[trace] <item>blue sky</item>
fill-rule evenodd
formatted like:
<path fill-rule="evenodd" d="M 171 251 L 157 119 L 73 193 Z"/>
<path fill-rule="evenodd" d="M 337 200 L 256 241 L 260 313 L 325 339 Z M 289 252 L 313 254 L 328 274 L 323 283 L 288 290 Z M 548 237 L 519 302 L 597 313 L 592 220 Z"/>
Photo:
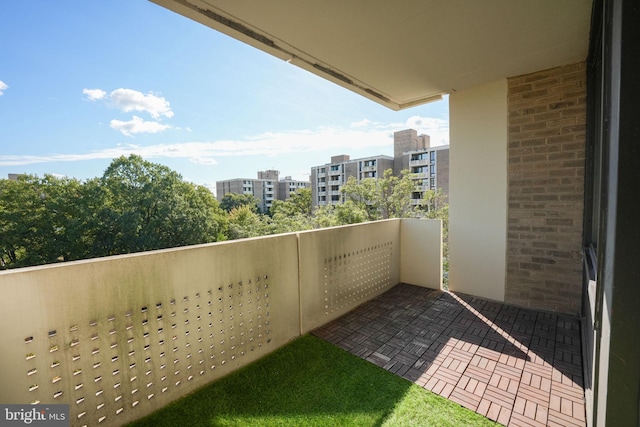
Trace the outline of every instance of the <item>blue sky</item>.
<path fill-rule="evenodd" d="M 431 135 L 432 145 L 448 144 L 448 108 L 446 100 L 395 112 L 296 67 L 144 0 L 98 0 L 92 1 L 36 0 L 4 2 L 0 12 L 0 178 L 10 173 L 55 174 L 84 179 L 100 176 L 114 157 L 136 153 L 146 159 L 169 166 L 194 183 L 215 187 L 215 181 L 233 178 L 255 178 L 257 170 L 274 169 L 298 179 L 308 179 L 310 167 L 329 162 L 331 155 L 348 154 L 353 158 L 380 154 L 393 155 L 393 131 L 409 128 Z"/>

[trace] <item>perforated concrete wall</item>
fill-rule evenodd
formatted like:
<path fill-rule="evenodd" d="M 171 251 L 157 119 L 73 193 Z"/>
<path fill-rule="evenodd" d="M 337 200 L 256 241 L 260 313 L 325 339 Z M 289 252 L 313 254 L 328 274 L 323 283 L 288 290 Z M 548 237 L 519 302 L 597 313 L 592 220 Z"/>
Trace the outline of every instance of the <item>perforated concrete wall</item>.
<path fill-rule="evenodd" d="M 352 226 L 338 227 L 310 232 L 300 233 L 300 284 L 301 306 L 301 333 L 305 333 L 346 313 L 361 304 L 391 288 L 400 282 L 400 220 L 389 220 Z"/>
<path fill-rule="evenodd" d="M 70 403 L 71 425 L 120 425 L 145 415 L 177 398 L 270 352 L 299 335 L 296 235 L 275 237 L 119 257 L 1 273 L 0 280 L 5 297 L 0 301 L 2 345 L 0 379 L 0 401 L 4 403 Z"/>

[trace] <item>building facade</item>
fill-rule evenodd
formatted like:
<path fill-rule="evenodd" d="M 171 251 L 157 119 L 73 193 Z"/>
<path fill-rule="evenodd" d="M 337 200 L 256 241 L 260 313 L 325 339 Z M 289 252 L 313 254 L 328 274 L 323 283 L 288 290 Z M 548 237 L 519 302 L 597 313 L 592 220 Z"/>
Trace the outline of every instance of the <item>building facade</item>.
<path fill-rule="evenodd" d="M 431 147 L 429 135 L 418 135 L 416 130 L 412 129 L 394 132 L 394 172 L 397 176 L 404 170 L 409 170 L 415 185 L 415 190 L 412 194 L 412 204 L 417 205 L 423 205 L 427 204 L 426 192 L 440 190 L 445 199 L 448 199 L 449 187 L 449 145 Z"/>
<path fill-rule="evenodd" d="M 288 200 L 291 196 L 294 193 L 300 189 L 305 188 L 311 188 L 311 183 L 307 181 L 303 181 L 293 180 L 291 176 L 286 176 L 286 177 L 278 181 L 278 200 Z"/>
<path fill-rule="evenodd" d="M 267 212 L 271 207 L 273 200 L 286 200 L 297 190 L 303 188 L 310 188 L 310 182 L 293 180 L 289 175 L 282 180 L 278 180 L 280 172 L 276 170 L 267 170 L 257 172 L 257 179 L 242 178 L 238 178 L 221 181 L 216 181 L 216 196 L 219 201 L 223 199 L 225 195 L 230 193 L 254 195 L 259 201 L 258 206 L 262 212 Z"/>
<path fill-rule="evenodd" d="M 331 162 L 323 165 L 312 167 L 311 172 L 312 203 L 314 207 L 318 206 L 339 204 L 344 202 L 344 197 L 341 191 L 342 187 L 351 176 L 359 181 L 366 178 L 376 178 L 382 176 L 385 170 L 393 168 L 394 161 L 392 157 L 382 155 L 356 159 L 351 160 L 349 155 L 340 155 L 331 157 Z"/>
<path fill-rule="evenodd" d="M 415 181 L 415 190 L 412 194 L 412 204 L 417 205 L 426 204 L 425 193 L 429 191 L 440 189 L 446 199 L 449 191 L 449 145 L 430 147 L 430 137 L 426 135 L 418 135 L 416 130 L 412 129 L 394 132 L 394 158 L 384 155 L 355 159 L 351 160 L 349 155 L 332 156 L 330 163 L 311 168 L 311 177 L 312 199 L 314 207 L 329 204 L 339 204 L 345 202 L 341 190 L 342 186 L 351 175 L 359 181 L 368 178 L 378 178 L 383 176 L 385 170 L 392 169 L 397 177 L 404 170 L 410 171 L 410 177 Z"/>

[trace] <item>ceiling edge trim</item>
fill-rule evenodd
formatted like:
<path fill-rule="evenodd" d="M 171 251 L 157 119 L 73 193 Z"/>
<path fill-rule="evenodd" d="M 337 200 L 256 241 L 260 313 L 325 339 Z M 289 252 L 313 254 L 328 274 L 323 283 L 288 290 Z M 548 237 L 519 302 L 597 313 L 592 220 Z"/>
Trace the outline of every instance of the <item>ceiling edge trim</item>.
<path fill-rule="evenodd" d="M 380 103 L 394 110 L 403 108 L 400 103 L 392 100 L 388 97 L 373 89 L 361 83 L 330 67 L 312 60 L 307 59 L 282 47 L 272 39 L 256 31 L 241 23 L 207 8 L 203 8 L 186 0 L 170 0 L 200 15 L 205 18 L 215 22 L 258 43 L 268 49 L 279 53 L 284 57 L 289 57 L 288 62 L 312 72 L 321 73 L 325 79 L 340 85 L 346 85 L 353 91 L 372 100 Z M 421 102 L 412 101 L 411 106 Z"/>

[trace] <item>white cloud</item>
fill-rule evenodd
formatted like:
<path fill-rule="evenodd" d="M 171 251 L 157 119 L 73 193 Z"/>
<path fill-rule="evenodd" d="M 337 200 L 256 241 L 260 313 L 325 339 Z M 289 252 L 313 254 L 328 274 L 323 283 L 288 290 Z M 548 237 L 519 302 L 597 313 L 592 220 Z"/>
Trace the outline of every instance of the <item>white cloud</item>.
<path fill-rule="evenodd" d="M 7 84 L 0 80 L 0 96 L 2 96 L 4 91 L 5 90 L 9 88 L 9 86 Z"/>
<path fill-rule="evenodd" d="M 367 119 L 363 119 L 363 120 L 356 122 L 351 123 L 351 127 L 365 127 L 371 125 L 372 123 L 371 121 Z"/>
<path fill-rule="evenodd" d="M 145 121 L 141 118 L 134 115 L 131 121 L 124 121 L 113 119 L 110 123 L 110 127 L 122 133 L 127 136 L 133 136 L 134 134 L 145 133 L 158 133 L 170 128 L 170 126 L 157 122 L 149 121 Z"/>
<path fill-rule="evenodd" d="M 100 89 L 85 89 L 87 88 L 83 89 L 83 94 L 87 95 L 87 98 L 92 101 L 93 101 L 105 98 L 106 92 Z"/>
<path fill-rule="evenodd" d="M 168 144 L 158 144 L 149 146 L 123 145 L 105 150 L 78 154 L 60 154 L 48 156 L 14 156 L 0 155 L 0 166 L 9 166 L 62 161 L 79 161 L 97 159 L 112 159 L 122 155 L 137 154 L 147 159 L 168 158 L 183 158 L 197 164 L 216 165 L 221 157 L 268 156 L 272 157 L 322 151 L 334 154 L 348 154 L 352 152 L 375 149 L 376 153 L 392 152 L 393 142 L 393 132 L 413 127 L 418 133 L 431 135 L 431 146 L 448 144 L 448 120 L 414 116 L 403 123 L 380 123 L 368 122 L 367 126 L 346 129 L 327 127 L 316 130 L 298 130 L 286 132 L 270 132 L 250 137 L 243 140 L 196 141 Z M 126 122 L 111 120 L 111 127 L 127 135 L 145 132 L 161 132 L 169 126 L 154 122 L 147 122 L 135 116 L 133 120 Z M 317 164 L 323 163 L 322 158 Z"/>
<path fill-rule="evenodd" d="M 130 89 L 119 88 L 110 93 L 109 98 L 113 105 L 124 112 L 140 111 L 144 111 L 150 114 L 155 120 L 163 116 L 170 118 L 175 114 L 170 110 L 170 104 L 165 98 L 157 96 L 151 93 L 145 95 L 141 92 Z"/>
<path fill-rule="evenodd" d="M 412 128 L 417 130 L 418 134 L 426 134 L 430 136 L 430 140 L 431 146 L 448 145 L 449 143 L 449 124 L 448 120 L 435 118 L 416 116 L 411 116 L 404 124 L 404 129 Z"/>
<path fill-rule="evenodd" d="M 160 133 L 172 127 L 169 125 L 161 124 L 160 121 L 163 117 L 167 118 L 171 118 L 174 114 L 170 107 L 170 103 L 164 98 L 151 93 L 145 94 L 136 90 L 121 88 L 115 90 L 109 93 L 101 89 L 90 89 L 84 88 L 83 92 L 87 97 L 87 99 L 92 101 L 103 100 L 109 105 L 118 109 L 126 113 L 135 111 L 146 112 L 157 121 L 146 121 L 139 117 L 134 115 L 131 120 L 125 121 L 114 119 L 110 121 L 110 127 L 128 136 L 141 133 Z"/>

